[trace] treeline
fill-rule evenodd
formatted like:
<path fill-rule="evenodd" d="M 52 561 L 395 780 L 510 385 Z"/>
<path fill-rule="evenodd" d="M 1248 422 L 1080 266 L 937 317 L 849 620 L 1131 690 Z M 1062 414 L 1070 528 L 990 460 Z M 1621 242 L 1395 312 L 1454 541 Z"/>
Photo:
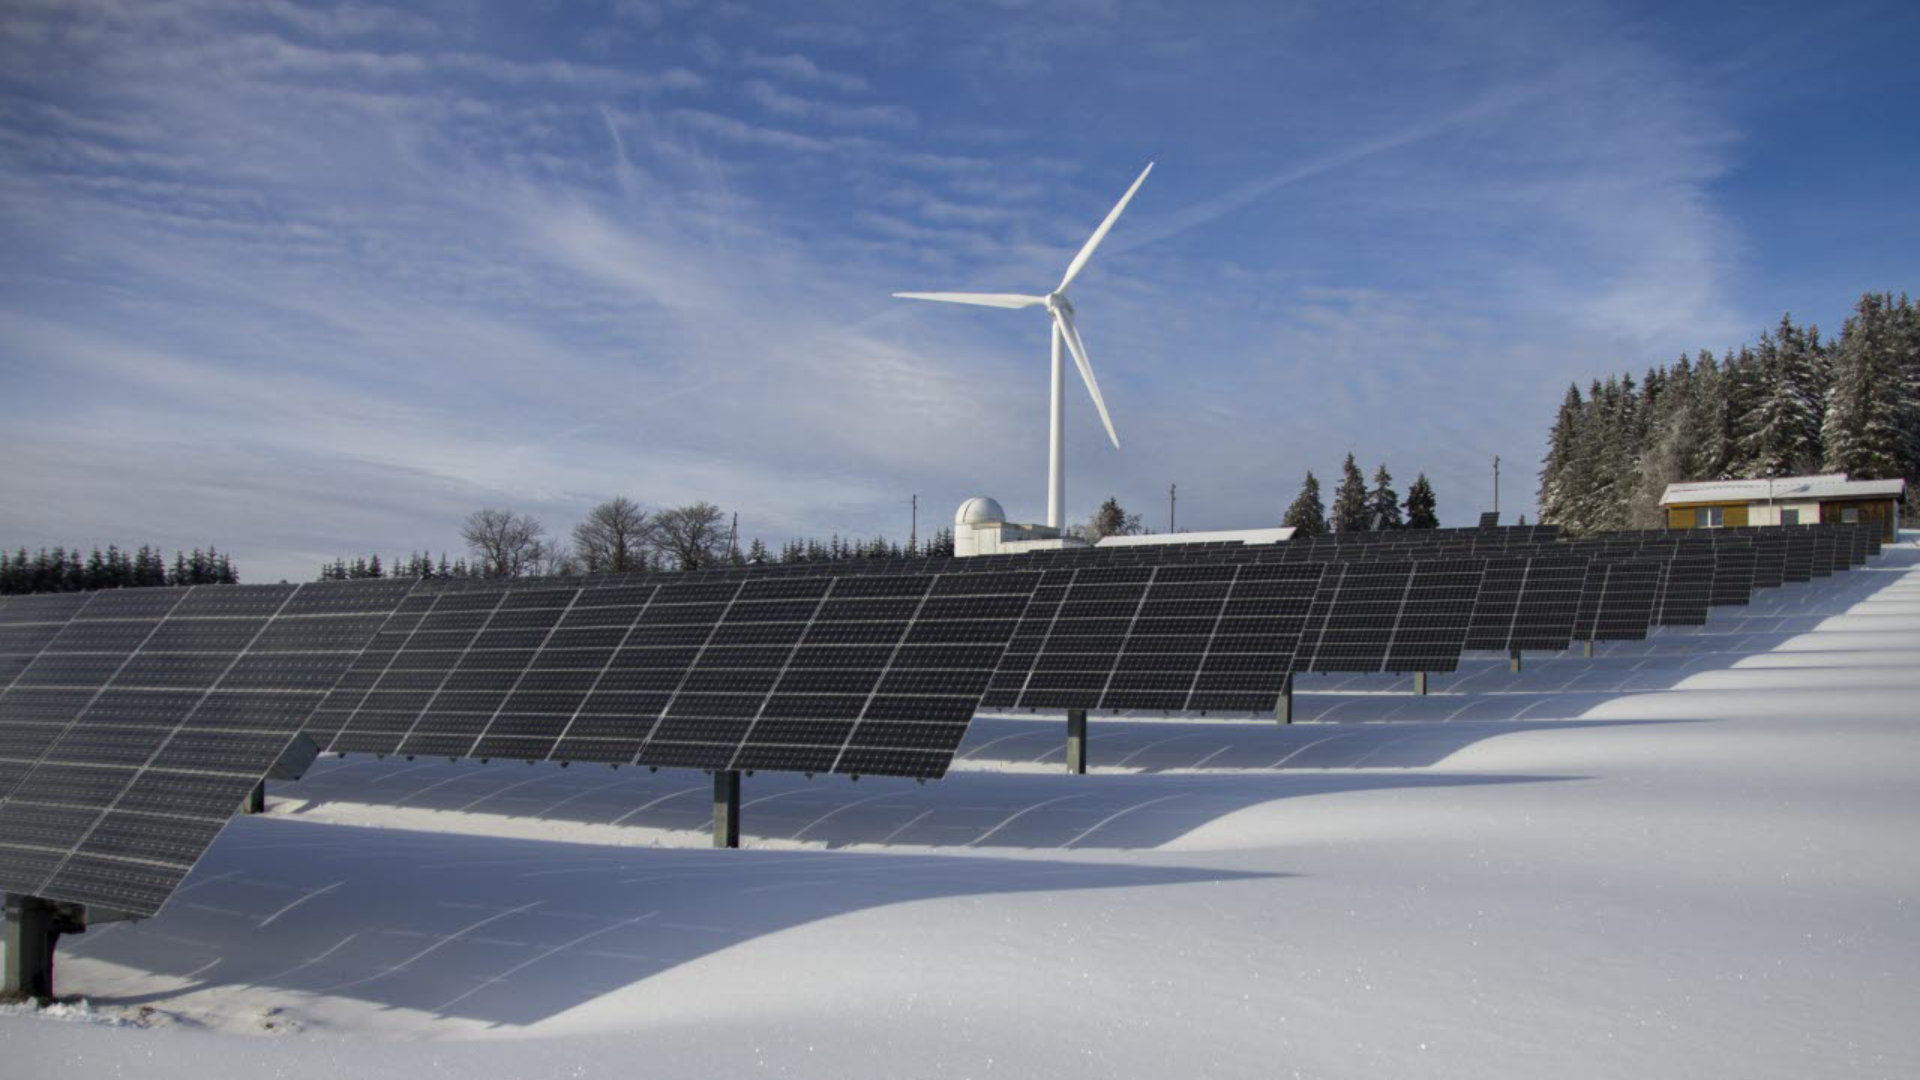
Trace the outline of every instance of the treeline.
<path fill-rule="evenodd" d="M 1384 463 L 1377 468 L 1370 488 L 1357 464 L 1353 453 L 1346 457 L 1330 511 L 1323 499 L 1319 479 L 1309 470 L 1298 495 L 1283 516 L 1281 525 L 1294 528 L 1300 537 L 1337 532 L 1381 531 L 1399 529 L 1430 529 L 1439 527 L 1436 495 L 1424 473 L 1419 473 L 1403 501 L 1393 486 L 1393 479 Z"/>
<path fill-rule="evenodd" d="M 437 561 L 429 554 L 414 551 L 408 557 L 388 563 L 377 554 L 352 559 L 340 558 L 322 568 L 318 577 L 319 581 L 338 581 L 386 578 L 463 578 L 475 576 L 465 559 L 450 560 L 443 552 Z"/>
<path fill-rule="evenodd" d="M 1796 325 L 1787 315 L 1755 345 L 1726 350 L 1718 358 L 1706 350 L 1648 370 L 1637 383 L 1630 374 L 1593 382 L 1585 394 L 1570 385 L 1552 428 L 1539 489 L 1540 518 L 1575 534 L 1663 525 L 1660 497 L 1669 483 L 1843 472 L 1856 479 L 1920 478 L 1920 310 L 1905 295 L 1864 294 L 1835 340 L 1824 341 L 1817 327 Z"/>
<path fill-rule="evenodd" d="M 11 555 L 0 550 L 0 596 L 120 588 L 239 583 L 239 575 L 229 556 L 212 548 L 175 553 L 170 564 L 160 550 L 144 545 L 130 554 L 113 544 L 103 551 L 96 547 L 84 556 L 80 548 L 43 548 L 31 554 L 23 547 Z"/>
<path fill-rule="evenodd" d="M 774 555 L 759 538 L 751 542 L 741 561 L 747 564 L 832 562 L 859 559 L 892 559 L 951 556 L 955 547 L 951 528 L 944 528 L 923 542 L 913 537 L 905 544 L 880 536 L 864 541 L 834 535 L 824 542 L 814 539 L 787 541 Z"/>
<path fill-rule="evenodd" d="M 735 518 L 708 501 L 654 511 L 620 496 L 595 507 L 563 537 L 552 534 L 536 517 L 505 508 L 487 508 L 471 513 L 460 528 L 467 555 L 457 559 L 415 552 L 400 560 L 384 561 L 377 555 L 336 559 L 320 568 L 320 581 L 391 577 L 436 578 L 549 576 L 649 570 L 693 570 L 726 565 L 813 562 L 952 554 L 952 530 L 943 530 L 924 542 L 916 537 L 904 545 L 881 536 L 865 541 L 834 536 L 828 540 L 794 540 L 783 544 L 776 555 L 757 537 L 742 548 Z"/>

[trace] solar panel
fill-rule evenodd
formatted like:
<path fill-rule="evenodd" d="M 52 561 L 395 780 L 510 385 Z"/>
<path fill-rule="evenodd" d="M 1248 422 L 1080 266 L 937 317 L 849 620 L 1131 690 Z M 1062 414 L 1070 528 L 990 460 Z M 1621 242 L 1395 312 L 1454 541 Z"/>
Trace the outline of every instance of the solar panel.
<path fill-rule="evenodd" d="M 1724 545 L 1716 549 L 1712 587 L 1712 604 L 1717 605 L 1745 605 L 1750 603 L 1757 575 L 1758 555 L 1752 545 L 1732 546 Z"/>
<path fill-rule="evenodd" d="M 32 654 L 0 697 L 0 801 L 10 796 L 49 747 L 100 694 L 107 683 L 184 594 L 182 590 L 141 590 L 111 593 L 56 594 L 16 598 L 8 607 L 8 618 L 24 621 L 11 623 L 28 638 L 20 647 L 32 646 Z M 0 829 L 0 843 L 8 835 Z"/>
<path fill-rule="evenodd" d="M 1479 518 L 1479 526 L 1482 528 L 1493 528 L 1498 526 L 1499 522 L 1499 515 L 1497 511 L 1482 512 Z"/>
<path fill-rule="evenodd" d="M 1329 564 L 1315 595 L 1313 610 L 1292 670 L 1306 672 L 1442 672 L 1455 670 L 1466 639 L 1485 566 L 1483 559 L 1418 561 L 1356 561 Z"/>
<path fill-rule="evenodd" d="M 1168 712 L 1263 711 L 1274 708 L 1283 692 L 1293 654 L 1305 625 L 1323 564 L 1241 562 L 1206 564 L 1084 568 L 1048 576 L 1036 593 L 981 705 L 991 708 L 1154 710 Z"/>
<path fill-rule="evenodd" d="M 0 609 L 0 693 L 9 688 L 91 595 L 70 593 L 6 597 Z M 0 730 L 5 727 L 4 697 L 0 697 Z M 4 796 L 5 787 L 0 783 L 0 797 Z"/>
<path fill-rule="evenodd" d="M 1710 551 L 1685 551 L 1666 560 L 1665 574 L 1653 620 L 1657 625 L 1706 625 L 1713 598 L 1716 559 Z"/>
<path fill-rule="evenodd" d="M 313 707 L 348 666 L 410 585 L 404 582 L 122 590 L 92 594 L 6 693 L 32 695 L 38 719 L 9 724 L 12 747 L 32 755 L 0 806 L 0 883 L 7 891 L 145 914 L 156 912 L 250 790 L 284 753 Z"/>
<path fill-rule="evenodd" d="M 1646 637 L 1654 614 L 1664 573 L 1664 563 L 1644 560 L 1622 561 L 1596 559 L 1588 567 L 1579 611 L 1576 618 L 1573 640 L 1582 641 L 1610 640 L 1640 640 Z"/>
<path fill-rule="evenodd" d="M 428 586 L 411 598 L 407 624 L 383 636 L 317 712 L 310 730 L 333 751 L 596 762 L 724 770 L 773 770 L 937 777 L 943 775 L 1037 582 L 1037 573 L 853 574 L 828 576 L 728 574 L 665 575 L 628 584 L 552 583 L 540 587 Z"/>
<path fill-rule="evenodd" d="M 1785 566 L 1787 555 L 1787 543 L 1783 537 L 1768 535 L 1755 538 L 1753 549 L 1755 557 L 1754 589 L 1778 588 L 1784 583 Z"/>
<path fill-rule="evenodd" d="M 1810 572 L 1813 578 L 1822 578 L 1831 576 L 1834 571 L 1836 543 L 1834 533 L 1830 528 L 1814 525 L 1812 550 L 1809 562 Z"/>
<path fill-rule="evenodd" d="M 1465 648 L 1481 650 L 1562 650 L 1569 647 L 1586 573 L 1587 558 L 1538 554 L 1533 556 L 1490 558 L 1475 602 Z"/>
<path fill-rule="evenodd" d="M 1803 583 L 1811 581 L 1813 576 L 1812 565 L 1814 554 L 1814 541 L 1810 527 L 1789 527 L 1786 531 L 1786 552 L 1783 563 L 1783 580 L 1789 583 Z"/>
<path fill-rule="evenodd" d="M 1488 559 L 1482 583 L 1471 617 L 1465 644 L 1465 648 L 1479 650 L 1506 650 L 1513 622 L 1532 560 L 1524 557 Z"/>

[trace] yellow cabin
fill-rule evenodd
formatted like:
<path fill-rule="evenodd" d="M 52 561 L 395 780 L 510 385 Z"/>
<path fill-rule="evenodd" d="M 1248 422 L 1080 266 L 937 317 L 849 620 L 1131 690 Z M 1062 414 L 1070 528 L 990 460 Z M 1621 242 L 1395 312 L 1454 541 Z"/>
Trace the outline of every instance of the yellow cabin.
<path fill-rule="evenodd" d="M 1775 525 L 1876 522 L 1882 525 L 1884 539 L 1890 542 L 1897 539 L 1899 509 L 1906 496 L 1905 480 L 1851 480 L 1844 474 L 1699 482 L 1668 485 L 1661 501 L 1669 528 L 1680 529 Z"/>

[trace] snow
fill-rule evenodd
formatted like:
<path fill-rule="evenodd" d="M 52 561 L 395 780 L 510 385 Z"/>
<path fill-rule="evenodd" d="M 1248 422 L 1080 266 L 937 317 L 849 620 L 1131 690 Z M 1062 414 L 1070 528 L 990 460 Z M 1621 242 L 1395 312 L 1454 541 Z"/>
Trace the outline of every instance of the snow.
<path fill-rule="evenodd" d="M 1291 728 L 1251 718 L 1093 717 L 1093 774 L 1064 776 L 1058 718 L 981 718 L 954 773 L 934 784 L 758 775 L 745 781 L 745 851 L 708 850 L 708 786 L 697 773 L 329 759 L 298 784 L 274 784 L 269 814 L 234 822 L 162 915 L 64 940 L 58 981 L 85 1003 L 0 1012 L 0 1071 L 68 1076 L 610 1076 L 1909 1077 L 1920 1074 L 1920 934 L 1913 897 L 1920 893 L 1920 550 L 1911 534 L 1866 569 L 1762 594 L 1753 608 L 1717 609 L 1708 626 L 1605 647 L 1598 658 L 1529 656 L 1524 674 L 1482 656 L 1416 699 L 1401 678 L 1305 679 Z"/>

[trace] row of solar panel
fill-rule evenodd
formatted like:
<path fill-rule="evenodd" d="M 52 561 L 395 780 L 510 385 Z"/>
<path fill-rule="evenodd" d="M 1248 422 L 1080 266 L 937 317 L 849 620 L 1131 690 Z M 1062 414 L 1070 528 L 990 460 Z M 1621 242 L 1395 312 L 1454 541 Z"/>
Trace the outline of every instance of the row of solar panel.
<path fill-rule="evenodd" d="M 10 599 L 0 610 L 0 654 L 9 673 L 0 707 L 0 888 L 139 911 L 155 911 L 235 806 L 303 729 L 318 745 L 344 751 L 547 758 L 684 766 L 941 775 L 975 708 L 1019 683 L 1013 702 L 1034 707 L 1268 709 L 1293 670 L 1449 670 L 1473 634 L 1523 647 L 1556 648 L 1581 637 L 1644 636 L 1671 575 L 1661 561 L 1595 560 L 1584 569 L 1568 632 L 1572 569 L 1526 560 L 1516 587 L 1487 590 L 1485 561 L 1263 564 L 1242 548 L 1238 562 L 1088 567 L 1065 571 L 897 576 L 686 575 L 571 582 L 392 582 L 157 590 Z"/>

